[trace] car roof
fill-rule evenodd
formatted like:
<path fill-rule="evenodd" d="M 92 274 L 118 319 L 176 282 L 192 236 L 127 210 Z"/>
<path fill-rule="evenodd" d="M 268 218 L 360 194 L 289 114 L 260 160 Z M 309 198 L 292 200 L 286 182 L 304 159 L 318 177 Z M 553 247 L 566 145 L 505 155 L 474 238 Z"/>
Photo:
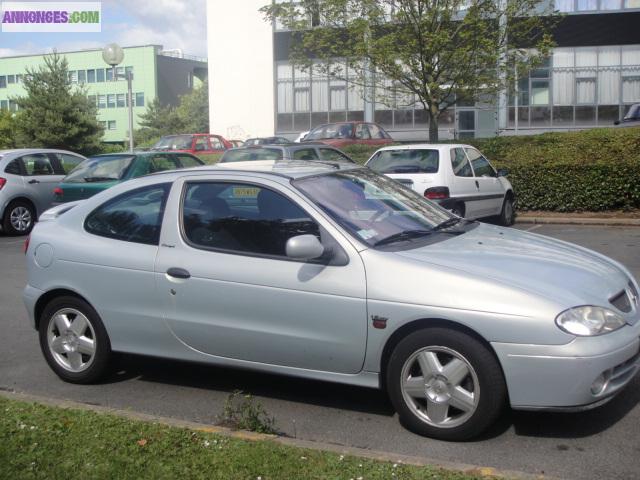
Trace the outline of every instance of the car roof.
<path fill-rule="evenodd" d="M 292 143 L 272 144 L 248 145 L 241 146 L 226 150 L 228 151 L 235 150 L 245 150 L 268 149 L 296 149 L 307 148 L 315 146 L 325 148 L 329 148 L 334 150 L 338 150 L 336 148 L 321 142 L 313 141 L 301 143 L 290 142 Z"/>
<path fill-rule="evenodd" d="M 80 154 L 72 151 L 60 149 L 36 148 L 17 148 L 13 149 L 8 149 L 0 150 L 0 155 L 18 154 L 41 153 L 66 153 L 75 155 L 80 156 L 84 156 Z"/>
<path fill-rule="evenodd" d="M 382 147 L 375 152 L 381 151 L 394 150 L 401 150 L 424 149 L 434 149 L 457 148 L 476 148 L 471 145 L 465 144 L 436 143 L 421 143 L 417 144 L 413 144 L 397 145 Z"/>
<path fill-rule="evenodd" d="M 362 169 L 367 168 L 360 165 L 342 162 L 317 161 L 309 162 L 311 161 L 279 160 L 253 160 L 255 161 L 237 162 L 232 162 L 223 164 L 194 167 L 188 169 L 174 170 L 155 173 L 148 176 L 166 176 L 170 175 L 176 178 L 180 176 L 197 174 L 218 173 L 222 172 L 229 173 L 253 173 L 270 175 L 292 179 L 300 178 L 331 173 L 331 172 Z"/>

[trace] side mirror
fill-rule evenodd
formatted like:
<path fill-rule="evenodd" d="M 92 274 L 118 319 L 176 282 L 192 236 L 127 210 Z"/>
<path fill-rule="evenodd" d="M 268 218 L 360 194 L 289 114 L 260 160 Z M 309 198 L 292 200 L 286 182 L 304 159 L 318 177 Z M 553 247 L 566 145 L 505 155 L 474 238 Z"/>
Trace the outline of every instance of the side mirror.
<path fill-rule="evenodd" d="M 509 170 L 507 169 L 498 169 L 497 172 L 497 176 L 500 177 L 505 177 L 509 174 Z"/>
<path fill-rule="evenodd" d="M 621 123 L 620 120 L 616 120 L 612 123 L 614 123 L 614 125 L 619 125 Z"/>
<path fill-rule="evenodd" d="M 325 250 L 324 246 L 320 242 L 316 236 L 310 234 L 306 234 L 289 238 L 285 247 L 286 255 L 290 258 L 297 260 L 303 260 L 303 261 L 315 259 L 322 256 Z"/>

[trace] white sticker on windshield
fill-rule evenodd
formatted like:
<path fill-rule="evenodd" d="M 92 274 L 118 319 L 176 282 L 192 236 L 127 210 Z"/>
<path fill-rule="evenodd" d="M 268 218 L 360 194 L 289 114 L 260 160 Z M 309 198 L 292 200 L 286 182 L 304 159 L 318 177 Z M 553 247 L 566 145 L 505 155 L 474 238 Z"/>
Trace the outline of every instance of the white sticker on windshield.
<path fill-rule="evenodd" d="M 369 240 L 369 239 L 374 237 L 377 236 L 378 232 L 373 229 L 367 229 L 369 230 L 362 229 L 357 232 L 360 237 L 365 240 Z"/>

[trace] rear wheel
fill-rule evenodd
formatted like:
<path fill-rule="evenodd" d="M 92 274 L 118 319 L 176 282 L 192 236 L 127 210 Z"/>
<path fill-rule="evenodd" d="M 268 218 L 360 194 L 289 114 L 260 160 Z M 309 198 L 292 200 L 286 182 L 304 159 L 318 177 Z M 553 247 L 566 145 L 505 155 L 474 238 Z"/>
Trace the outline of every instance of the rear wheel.
<path fill-rule="evenodd" d="M 452 211 L 450 212 L 459 217 L 464 217 L 465 211 L 464 204 L 458 203 L 456 203 L 451 210 Z"/>
<path fill-rule="evenodd" d="M 110 342 L 106 331 L 97 313 L 91 306 L 84 301 L 75 297 L 60 297 L 51 301 L 44 310 L 40 319 L 39 328 L 39 334 L 41 349 L 48 364 L 61 379 L 73 383 L 91 383 L 96 381 L 106 373 L 111 353 Z"/>
<path fill-rule="evenodd" d="M 6 207 L 3 219 L 3 228 L 4 232 L 10 235 L 26 235 L 32 230 L 35 220 L 35 212 L 33 207 L 29 202 L 22 200 L 14 200 Z"/>
<path fill-rule="evenodd" d="M 429 328 L 411 333 L 397 344 L 389 360 L 387 371 L 387 385 L 390 398 L 403 423 L 411 430 L 422 435 L 445 440 L 465 440 L 479 435 L 497 419 L 505 403 L 506 389 L 500 366 L 494 356 L 480 341 L 462 332 L 444 328 Z"/>

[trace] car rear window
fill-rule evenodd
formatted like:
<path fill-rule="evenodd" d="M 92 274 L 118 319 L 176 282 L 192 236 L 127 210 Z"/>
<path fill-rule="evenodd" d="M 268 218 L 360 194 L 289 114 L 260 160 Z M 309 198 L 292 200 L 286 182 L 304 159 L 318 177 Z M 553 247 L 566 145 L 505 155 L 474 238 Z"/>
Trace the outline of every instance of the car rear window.
<path fill-rule="evenodd" d="M 191 149 L 192 137 L 191 135 L 178 135 L 174 136 L 169 136 L 163 137 L 152 147 L 155 149 L 162 149 L 177 150 Z"/>
<path fill-rule="evenodd" d="M 116 181 L 123 178 L 135 157 L 130 155 L 114 155 L 116 156 L 95 157 L 91 157 L 76 167 L 63 181 L 67 183 L 100 182 L 103 181 Z"/>
<path fill-rule="evenodd" d="M 328 124 L 320 126 L 313 130 L 305 137 L 305 141 L 325 139 L 329 139 L 350 138 L 353 134 L 353 124 Z"/>
<path fill-rule="evenodd" d="M 439 151 L 434 149 L 404 149 L 402 150 L 385 150 L 378 152 L 374 158 L 366 165 L 376 172 L 383 174 L 402 173 L 437 173 L 439 169 Z"/>
<path fill-rule="evenodd" d="M 283 153 L 281 149 L 267 148 L 251 148 L 249 149 L 239 149 L 229 150 L 225 152 L 220 161 L 222 163 L 247 161 L 270 160 L 283 160 Z"/>

